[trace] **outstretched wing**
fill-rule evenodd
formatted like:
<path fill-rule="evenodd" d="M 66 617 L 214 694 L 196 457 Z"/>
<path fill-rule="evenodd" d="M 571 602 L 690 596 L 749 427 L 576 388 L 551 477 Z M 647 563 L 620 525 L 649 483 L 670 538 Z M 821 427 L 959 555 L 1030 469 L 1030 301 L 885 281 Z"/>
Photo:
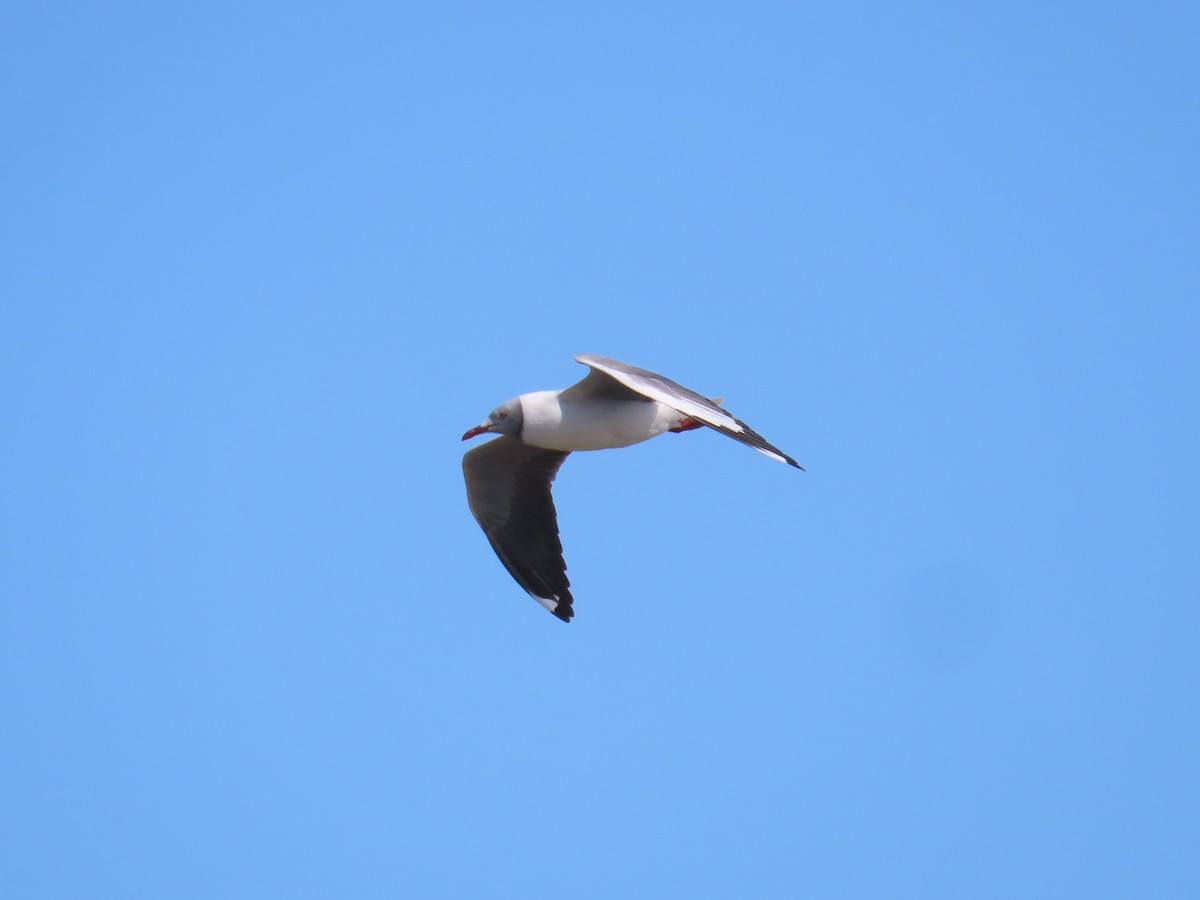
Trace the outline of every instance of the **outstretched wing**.
<path fill-rule="evenodd" d="M 512 437 L 501 436 L 465 453 L 463 463 L 469 506 L 498 557 L 518 584 L 562 621 L 571 621 L 573 609 L 551 490 L 551 484 L 568 453 L 529 446 Z"/>
<path fill-rule="evenodd" d="M 588 354 L 578 354 L 575 359 L 593 370 L 585 379 L 571 389 L 603 390 L 604 381 L 594 377 L 599 373 L 633 393 L 658 402 L 678 411 L 713 429 L 780 461 L 801 469 L 796 461 L 768 442 L 759 434 L 711 400 L 663 376 L 614 359 Z"/>

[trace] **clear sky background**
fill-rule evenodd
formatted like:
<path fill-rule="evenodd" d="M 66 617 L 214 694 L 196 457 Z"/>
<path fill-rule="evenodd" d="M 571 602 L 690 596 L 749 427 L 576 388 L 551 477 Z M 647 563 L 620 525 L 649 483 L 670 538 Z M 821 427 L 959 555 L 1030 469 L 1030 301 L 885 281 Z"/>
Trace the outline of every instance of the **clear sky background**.
<path fill-rule="evenodd" d="M 15 4 L 0 27 L 0 404 L 2 893 L 9 897 L 497 897 L 1162 898 L 1200 895 L 1200 566 L 1197 414 L 1200 407 L 1200 14 L 1191 3 L 799 4 Z M 465 506 L 459 436 L 504 398 L 581 378 L 574 352 L 611 354 L 715 396 L 809 469 L 798 473 L 706 430 L 568 460 L 555 489 L 578 616 L 566 626 L 521 592 L 496 560 Z"/>

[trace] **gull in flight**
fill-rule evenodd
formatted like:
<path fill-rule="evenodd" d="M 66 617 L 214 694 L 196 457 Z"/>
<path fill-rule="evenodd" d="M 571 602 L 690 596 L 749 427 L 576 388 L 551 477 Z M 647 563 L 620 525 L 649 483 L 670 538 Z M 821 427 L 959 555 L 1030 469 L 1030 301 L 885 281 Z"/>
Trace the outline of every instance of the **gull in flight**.
<path fill-rule="evenodd" d="M 501 436 L 465 453 L 463 463 L 469 506 L 495 552 L 516 582 L 557 618 L 569 623 L 574 613 L 550 485 L 564 460 L 573 451 L 619 448 L 643 441 L 668 431 L 677 433 L 707 426 L 783 463 L 802 469 L 796 461 L 720 407 L 721 399 L 711 400 L 660 375 L 601 355 L 579 354 L 574 358 L 591 369 L 585 378 L 564 390 L 527 393 L 505 402 L 490 413 L 486 421 L 466 431 L 462 440 L 490 432 Z"/>

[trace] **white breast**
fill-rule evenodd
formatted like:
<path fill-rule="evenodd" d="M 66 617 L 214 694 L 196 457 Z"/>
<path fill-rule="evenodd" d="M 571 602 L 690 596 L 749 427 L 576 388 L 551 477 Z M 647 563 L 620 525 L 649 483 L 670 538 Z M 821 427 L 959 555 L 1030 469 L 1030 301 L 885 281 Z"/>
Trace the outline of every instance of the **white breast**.
<path fill-rule="evenodd" d="M 591 450 L 623 447 L 653 438 L 679 422 L 683 414 L 656 402 L 608 400 L 561 401 L 557 391 L 543 391 L 520 396 L 523 418 L 522 441 L 535 446 L 564 451 Z"/>

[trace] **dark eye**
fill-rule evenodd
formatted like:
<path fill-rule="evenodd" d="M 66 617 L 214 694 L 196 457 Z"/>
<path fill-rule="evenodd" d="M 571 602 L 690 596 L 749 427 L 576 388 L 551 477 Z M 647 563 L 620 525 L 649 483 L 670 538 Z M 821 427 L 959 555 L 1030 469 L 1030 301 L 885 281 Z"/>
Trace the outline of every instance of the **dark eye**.
<path fill-rule="evenodd" d="M 504 419 L 507 417 L 508 413 L 504 411 L 503 411 L 498 414 L 498 418 L 500 419 Z"/>

